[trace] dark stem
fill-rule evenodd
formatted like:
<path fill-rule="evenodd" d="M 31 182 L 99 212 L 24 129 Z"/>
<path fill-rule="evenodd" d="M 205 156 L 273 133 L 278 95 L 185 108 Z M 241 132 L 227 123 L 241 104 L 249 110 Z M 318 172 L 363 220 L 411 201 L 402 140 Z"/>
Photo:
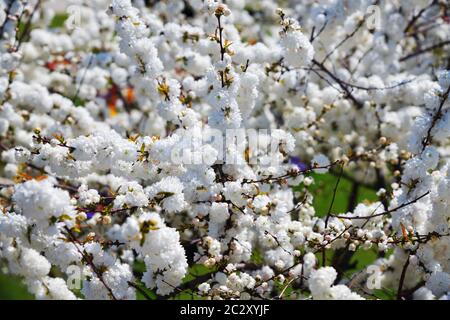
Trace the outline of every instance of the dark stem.
<path fill-rule="evenodd" d="M 402 204 L 397 207 L 393 208 L 377 214 L 373 214 L 368 216 L 358 216 L 348 217 L 336 215 L 331 215 L 338 218 L 348 219 L 352 220 L 353 219 L 366 219 L 368 220 L 377 217 L 389 214 L 403 208 L 412 204 L 418 201 L 429 194 L 430 192 L 431 191 L 427 191 L 427 192 L 423 194 L 415 199 L 408 202 Z"/>
<path fill-rule="evenodd" d="M 422 152 L 423 152 L 427 145 L 431 144 L 432 138 L 431 131 L 435 126 L 437 122 L 442 116 L 442 110 L 445 103 L 450 93 L 450 85 L 449 87 L 443 96 L 440 104 L 437 111 L 434 115 L 432 119 L 432 122 L 430 126 L 427 131 L 427 135 L 426 136 L 422 143 Z"/>
<path fill-rule="evenodd" d="M 409 265 L 409 253 L 406 260 L 406 261 L 403 267 L 399 283 L 399 285 L 397 293 L 397 300 L 401 300 L 402 296 L 402 291 L 405 278 L 407 269 Z"/>
<path fill-rule="evenodd" d="M 398 61 L 402 62 L 408 60 L 412 58 L 433 50 L 450 44 L 450 40 L 448 40 L 430 46 L 414 52 L 399 59 L 401 60 Z"/>
<path fill-rule="evenodd" d="M 342 89 L 345 93 L 348 98 L 353 101 L 357 108 L 358 109 L 362 109 L 363 105 L 363 104 L 354 97 L 352 93 L 349 89 L 347 85 L 340 79 L 330 71 L 321 63 L 320 64 L 317 60 L 313 59 L 312 63 L 318 67 L 326 74 L 334 80 Z"/>
<path fill-rule="evenodd" d="M 112 290 L 106 283 L 103 278 L 102 272 L 96 267 L 91 256 L 83 251 L 77 246 L 81 244 L 73 234 L 71 230 L 67 227 L 64 227 L 67 232 L 72 243 L 74 243 L 74 244 L 78 251 L 97 276 L 109 293 L 111 297 L 113 300 L 117 300 Z"/>
<path fill-rule="evenodd" d="M 40 6 L 41 2 L 41 0 L 38 0 L 25 26 L 23 31 L 17 41 L 18 41 L 16 48 L 17 52 L 19 50 L 22 44 L 25 37 L 28 34 L 31 27 L 32 20 L 35 14 L 38 10 Z"/>

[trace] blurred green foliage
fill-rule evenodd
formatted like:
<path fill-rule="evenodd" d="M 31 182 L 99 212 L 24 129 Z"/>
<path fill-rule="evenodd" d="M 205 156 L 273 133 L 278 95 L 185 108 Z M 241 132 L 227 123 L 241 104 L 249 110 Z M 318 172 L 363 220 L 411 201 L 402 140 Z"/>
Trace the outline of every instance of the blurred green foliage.
<path fill-rule="evenodd" d="M 65 25 L 64 24 L 68 17 L 68 14 L 64 13 L 59 13 L 55 15 L 49 25 L 49 28 L 61 28 Z"/>
<path fill-rule="evenodd" d="M 22 283 L 19 278 L 12 276 L 4 274 L 0 272 L 0 300 L 28 300 L 33 299 L 33 295 L 29 294 L 26 288 Z"/>
<path fill-rule="evenodd" d="M 313 204 L 317 216 L 322 217 L 326 215 L 329 209 L 332 199 L 333 192 L 339 177 L 337 174 L 310 174 L 314 179 L 314 184 L 308 187 L 309 191 L 314 195 Z M 349 178 L 341 177 L 336 191 L 336 195 L 331 212 L 332 213 L 345 213 L 348 209 L 350 199 L 354 196 L 357 204 L 366 201 L 376 201 L 378 198 L 375 191 L 364 186 L 359 186 L 356 191 L 356 195 L 353 194 L 353 183 Z"/>

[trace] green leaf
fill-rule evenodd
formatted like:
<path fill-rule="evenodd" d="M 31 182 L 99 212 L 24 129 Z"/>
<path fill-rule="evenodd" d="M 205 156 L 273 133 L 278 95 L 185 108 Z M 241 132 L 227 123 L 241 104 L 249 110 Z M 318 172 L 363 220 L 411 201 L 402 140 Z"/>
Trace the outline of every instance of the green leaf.
<path fill-rule="evenodd" d="M 68 14 L 66 13 L 59 13 L 55 15 L 49 25 L 49 28 L 61 28 L 63 27 L 65 22 L 68 18 Z"/>
<path fill-rule="evenodd" d="M 205 266 L 201 264 L 194 264 L 188 268 L 188 272 L 184 278 L 183 283 L 189 282 L 193 280 L 197 277 L 202 276 L 215 271 L 217 269 L 212 268 L 208 268 Z"/>
<path fill-rule="evenodd" d="M 251 255 L 250 260 L 257 265 L 263 265 L 264 261 L 264 259 L 260 251 L 257 248 L 253 250 Z"/>
<path fill-rule="evenodd" d="M 383 300 L 396 300 L 396 293 L 394 290 L 386 288 L 382 289 L 377 289 L 373 291 L 373 295 L 377 298 Z"/>

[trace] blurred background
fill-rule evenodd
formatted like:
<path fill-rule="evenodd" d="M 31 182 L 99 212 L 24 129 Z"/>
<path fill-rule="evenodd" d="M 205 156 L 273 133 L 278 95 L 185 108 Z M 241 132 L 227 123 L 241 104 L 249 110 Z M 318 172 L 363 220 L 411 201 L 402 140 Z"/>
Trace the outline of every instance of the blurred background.
<path fill-rule="evenodd" d="M 28 300 L 33 299 L 33 295 L 29 294 L 25 286 L 21 282 L 19 278 L 14 277 L 7 275 L 0 271 L 0 300 Z"/>

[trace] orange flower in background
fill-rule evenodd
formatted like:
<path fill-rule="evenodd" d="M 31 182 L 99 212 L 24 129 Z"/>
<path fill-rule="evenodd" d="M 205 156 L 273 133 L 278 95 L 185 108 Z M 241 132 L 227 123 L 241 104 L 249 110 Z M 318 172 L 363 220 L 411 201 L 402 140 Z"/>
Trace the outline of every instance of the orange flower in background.
<path fill-rule="evenodd" d="M 21 183 L 26 181 L 33 180 L 41 181 L 46 179 L 49 177 L 46 175 L 40 175 L 35 177 L 25 172 L 20 172 L 14 177 L 14 181 L 17 183 Z"/>
<path fill-rule="evenodd" d="M 45 63 L 45 67 L 51 71 L 55 71 L 59 68 L 57 67 L 71 65 L 71 62 L 67 59 L 57 59 L 56 57 L 56 59 L 49 61 Z"/>
<path fill-rule="evenodd" d="M 106 97 L 107 106 L 109 111 L 109 115 L 114 118 L 117 114 L 118 113 L 117 108 L 117 100 L 119 99 L 118 88 L 116 85 L 113 85 L 107 94 Z"/>
<path fill-rule="evenodd" d="M 123 103 L 129 104 L 134 103 L 135 99 L 134 87 L 129 86 L 124 90 L 124 94 L 122 93 L 120 89 L 117 85 L 113 84 L 112 86 L 105 96 L 106 101 L 109 112 L 110 117 L 114 117 L 118 115 L 117 102 L 117 101 L 122 99 Z"/>
<path fill-rule="evenodd" d="M 135 99 L 135 95 L 134 88 L 130 87 L 129 86 L 126 90 L 126 93 L 125 98 L 127 103 L 134 103 Z"/>

